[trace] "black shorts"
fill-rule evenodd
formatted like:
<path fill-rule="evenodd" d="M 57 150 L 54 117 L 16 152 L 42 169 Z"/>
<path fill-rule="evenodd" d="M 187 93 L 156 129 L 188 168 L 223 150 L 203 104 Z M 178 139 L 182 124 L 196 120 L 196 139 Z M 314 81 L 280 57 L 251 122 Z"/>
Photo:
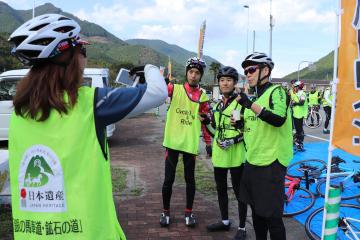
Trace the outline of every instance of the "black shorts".
<path fill-rule="evenodd" d="M 252 165 L 247 162 L 245 163 L 243 171 L 242 179 L 240 183 L 240 200 L 251 205 L 252 209 L 257 215 L 268 218 L 269 217 L 282 217 L 284 200 L 284 186 L 286 170 L 286 167 L 281 164 L 277 160 L 268 166 L 258 166 Z"/>

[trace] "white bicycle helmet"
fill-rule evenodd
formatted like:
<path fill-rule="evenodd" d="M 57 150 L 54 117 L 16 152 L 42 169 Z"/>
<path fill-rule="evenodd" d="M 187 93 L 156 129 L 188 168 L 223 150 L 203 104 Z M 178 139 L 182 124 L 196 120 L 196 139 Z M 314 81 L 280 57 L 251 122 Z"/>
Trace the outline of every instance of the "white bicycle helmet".
<path fill-rule="evenodd" d="M 274 63 L 271 58 L 264 53 L 256 52 L 254 52 L 246 57 L 244 61 L 242 62 L 242 66 L 244 69 L 249 66 L 254 65 L 265 64 L 272 70 L 274 67 Z"/>
<path fill-rule="evenodd" d="M 58 14 L 44 14 L 29 20 L 16 29 L 7 40 L 15 44 L 14 48 L 12 50 L 12 54 L 16 56 L 21 62 L 28 65 L 32 65 L 37 62 L 48 59 L 53 58 L 66 50 L 70 47 L 73 47 L 79 44 L 86 44 L 87 42 L 81 40 L 79 36 L 78 37 L 81 28 L 77 22 L 65 16 Z"/>

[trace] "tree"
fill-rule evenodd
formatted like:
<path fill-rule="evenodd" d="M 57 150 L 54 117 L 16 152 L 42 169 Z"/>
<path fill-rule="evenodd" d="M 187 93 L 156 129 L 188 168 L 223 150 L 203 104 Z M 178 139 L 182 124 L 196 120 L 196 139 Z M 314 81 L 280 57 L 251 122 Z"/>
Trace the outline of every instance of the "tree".
<path fill-rule="evenodd" d="M 214 79 L 213 80 L 215 85 L 217 81 L 216 80 L 216 76 L 218 72 L 221 67 L 221 64 L 218 62 L 212 62 L 210 65 L 210 69 L 209 69 L 212 73 L 213 71 L 214 77 Z"/>

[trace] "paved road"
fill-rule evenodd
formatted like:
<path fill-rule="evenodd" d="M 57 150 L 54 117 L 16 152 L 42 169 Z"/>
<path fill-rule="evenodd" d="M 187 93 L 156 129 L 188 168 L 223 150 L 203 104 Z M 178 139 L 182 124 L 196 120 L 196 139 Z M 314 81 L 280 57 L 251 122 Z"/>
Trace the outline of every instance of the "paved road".
<path fill-rule="evenodd" d="M 237 229 L 233 226 L 230 232 L 222 233 L 209 233 L 205 230 L 207 224 L 217 221 L 220 217 L 217 203 L 205 196 L 199 193 L 196 194 L 194 209 L 198 217 L 199 223 L 196 228 L 190 229 L 184 226 L 183 219 L 183 212 L 185 201 L 185 188 L 181 185 L 175 184 L 173 191 L 173 195 L 171 205 L 171 215 L 173 220 L 170 228 L 160 228 L 158 221 L 159 215 L 162 210 L 162 202 L 161 189 L 164 172 L 164 150 L 161 146 L 166 108 L 164 105 L 160 107 L 160 116 L 155 118 L 154 114 L 145 114 L 139 117 L 131 119 L 127 119 L 117 124 L 117 129 L 114 135 L 110 140 L 110 147 L 112 165 L 125 167 L 130 170 L 129 183 L 143 189 L 142 194 L 138 196 L 125 195 L 115 198 L 119 220 L 129 240 L 130 239 L 220 239 L 231 239 Z M 292 240 L 307 239 L 303 226 L 291 218 L 285 220 L 288 240 Z M 305 129 L 306 134 L 321 138 L 328 139 L 329 135 L 322 134 L 322 129 Z M 248 239 L 255 239 L 251 223 L 250 210 L 248 213 L 247 225 Z M 236 220 L 236 206 L 234 202 L 230 204 L 230 218 Z M 204 151 L 202 150 L 199 156 L 199 161 L 206 160 Z M 306 137 L 305 140 L 307 142 L 320 140 L 310 137 Z M 6 148 L 6 143 L 0 142 L 0 148 Z M 201 149 L 204 150 L 203 143 Z"/>

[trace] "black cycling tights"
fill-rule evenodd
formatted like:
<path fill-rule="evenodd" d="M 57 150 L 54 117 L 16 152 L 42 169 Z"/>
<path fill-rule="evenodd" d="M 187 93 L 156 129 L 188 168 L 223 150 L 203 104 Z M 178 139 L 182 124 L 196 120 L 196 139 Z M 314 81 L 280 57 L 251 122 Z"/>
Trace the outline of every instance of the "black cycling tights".
<path fill-rule="evenodd" d="M 219 206 L 221 213 L 222 220 L 228 220 L 228 203 L 227 180 L 227 176 L 228 170 L 230 170 L 232 185 L 234 192 L 238 202 L 239 226 L 239 227 L 244 228 L 247 214 L 247 204 L 240 202 L 239 195 L 240 182 L 242 174 L 243 169 L 243 165 L 238 167 L 228 168 L 222 168 L 214 167 L 214 173 L 216 184 L 217 189 Z"/>
<path fill-rule="evenodd" d="M 268 218 L 263 217 L 256 214 L 255 211 L 252 211 L 252 216 L 254 229 L 256 237 L 256 240 L 267 240 L 267 234 L 269 231 L 270 235 L 270 239 L 273 240 L 286 240 L 286 234 L 285 227 L 283 221 L 281 217 L 277 218 L 272 217 Z"/>
<path fill-rule="evenodd" d="M 324 128 L 327 129 L 329 124 L 329 122 L 331 118 L 331 107 L 329 106 L 324 106 L 323 108 L 325 112 L 326 116 L 325 125 L 324 123 Z"/>
<path fill-rule="evenodd" d="M 175 178 L 176 168 L 178 161 L 179 153 L 182 153 L 183 157 L 184 169 L 184 174 L 186 185 L 186 209 L 192 209 L 195 193 L 195 180 L 194 176 L 195 166 L 195 162 L 196 156 L 192 154 L 170 149 L 167 149 L 167 156 L 165 160 L 165 177 L 162 189 L 163 202 L 163 206 L 164 210 L 170 210 L 170 203 L 172 192 L 172 186 L 174 182 Z"/>
<path fill-rule="evenodd" d="M 303 118 L 297 119 L 299 118 L 293 118 L 294 127 L 296 131 L 296 137 L 295 135 L 297 143 L 301 143 L 302 144 L 304 140 L 304 136 L 303 123 Z"/>

